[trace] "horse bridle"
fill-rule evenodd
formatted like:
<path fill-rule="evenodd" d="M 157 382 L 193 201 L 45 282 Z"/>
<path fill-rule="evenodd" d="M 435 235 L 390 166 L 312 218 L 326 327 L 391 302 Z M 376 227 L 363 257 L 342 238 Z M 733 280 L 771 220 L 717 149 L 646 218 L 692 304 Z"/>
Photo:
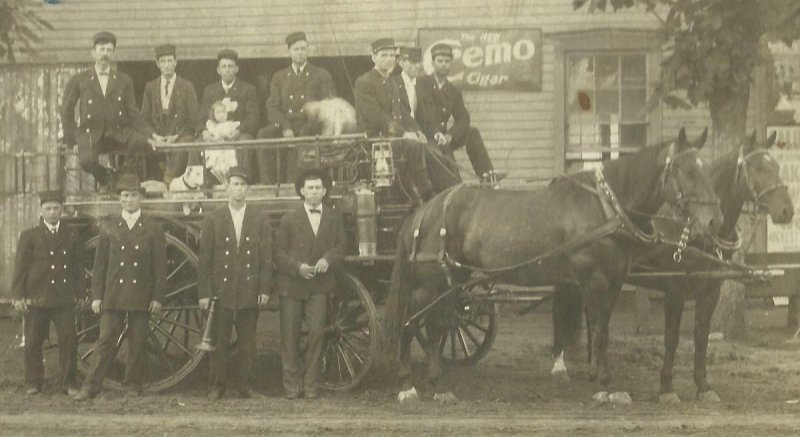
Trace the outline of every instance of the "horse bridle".
<path fill-rule="evenodd" d="M 665 166 L 660 177 L 660 187 L 662 193 L 666 193 L 667 184 L 669 180 L 673 186 L 675 193 L 675 207 L 678 214 L 685 222 L 691 222 L 692 218 L 688 211 L 688 206 L 693 204 L 698 205 L 719 205 L 720 201 L 716 198 L 710 199 L 701 199 L 694 196 L 685 196 L 680 186 L 674 177 L 668 177 L 674 172 L 676 159 L 684 155 L 692 154 L 699 155 L 699 150 L 693 147 L 673 155 L 674 147 L 674 143 L 671 143 Z"/>
<path fill-rule="evenodd" d="M 782 183 L 777 183 L 759 192 L 756 191 L 753 185 L 749 172 L 747 163 L 750 158 L 757 155 L 770 155 L 767 149 L 759 149 L 744 155 L 743 147 L 740 147 L 739 152 L 739 156 L 737 160 L 737 164 L 734 176 L 734 183 L 738 185 L 740 176 L 744 178 L 745 184 L 751 196 L 751 200 L 758 210 L 759 209 L 766 205 L 761 202 L 761 198 L 765 196 L 773 191 L 784 188 L 788 188 L 786 184 Z"/>

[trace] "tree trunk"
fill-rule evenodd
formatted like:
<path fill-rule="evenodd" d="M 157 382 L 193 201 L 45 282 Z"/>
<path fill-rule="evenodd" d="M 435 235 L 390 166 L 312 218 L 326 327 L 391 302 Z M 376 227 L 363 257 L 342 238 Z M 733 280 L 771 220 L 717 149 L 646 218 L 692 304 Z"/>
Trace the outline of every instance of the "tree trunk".
<path fill-rule="evenodd" d="M 719 91 L 709 100 L 712 123 L 712 160 L 716 160 L 726 153 L 736 150 L 746 134 L 747 109 L 750 91 L 750 87 L 748 83 L 735 93 L 728 90 Z M 719 303 L 712 319 L 712 331 L 724 333 L 725 338 L 738 339 L 742 338 L 746 335 L 747 327 L 745 315 L 745 305 L 744 286 L 739 282 L 728 280 L 723 283 Z M 744 254 L 736 253 L 733 258 L 741 263 Z M 746 230 L 742 235 L 750 235 Z"/>

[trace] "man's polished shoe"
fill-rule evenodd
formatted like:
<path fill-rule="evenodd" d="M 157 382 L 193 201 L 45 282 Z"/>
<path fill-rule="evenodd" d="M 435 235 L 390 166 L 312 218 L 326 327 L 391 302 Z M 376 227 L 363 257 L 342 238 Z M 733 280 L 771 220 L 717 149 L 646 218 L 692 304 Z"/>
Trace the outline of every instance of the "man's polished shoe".
<path fill-rule="evenodd" d="M 285 394 L 285 398 L 289 400 L 295 400 L 300 398 L 299 393 L 295 392 L 288 392 Z"/>
<path fill-rule="evenodd" d="M 35 395 L 39 393 L 40 393 L 40 389 L 38 387 L 34 386 L 29 386 L 26 390 L 26 395 Z"/>
<path fill-rule="evenodd" d="M 208 395 L 208 399 L 214 401 L 219 400 L 223 397 L 224 391 L 218 388 L 212 388 Z"/>
<path fill-rule="evenodd" d="M 80 391 L 80 388 L 68 387 L 65 392 L 67 395 L 71 397 L 75 397 Z"/>
<path fill-rule="evenodd" d="M 319 398 L 319 394 L 318 391 L 314 390 L 307 390 L 309 391 L 305 391 L 304 396 L 307 399 L 315 399 Z"/>

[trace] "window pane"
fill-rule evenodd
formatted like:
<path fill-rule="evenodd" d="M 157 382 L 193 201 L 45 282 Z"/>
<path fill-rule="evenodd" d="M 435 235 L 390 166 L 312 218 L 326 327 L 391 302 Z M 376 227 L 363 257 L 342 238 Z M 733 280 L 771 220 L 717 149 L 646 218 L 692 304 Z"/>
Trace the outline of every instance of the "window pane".
<path fill-rule="evenodd" d="M 596 98 L 595 100 L 596 106 L 595 110 L 598 121 L 607 123 L 616 122 L 619 120 L 619 91 L 615 89 L 610 90 L 598 90 L 596 93 Z"/>
<path fill-rule="evenodd" d="M 596 80 L 595 85 L 596 89 L 611 89 L 616 90 L 619 86 L 619 73 L 618 69 L 619 65 L 619 55 L 599 55 L 595 57 L 596 67 Z"/>
<path fill-rule="evenodd" d="M 622 122 L 641 122 L 646 120 L 646 91 L 642 89 L 643 90 L 622 90 L 622 100 L 621 104 L 622 108 Z"/>
<path fill-rule="evenodd" d="M 639 148 L 644 147 L 648 144 L 647 135 L 647 124 L 641 123 L 643 124 L 638 124 L 620 125 L 620 147 L 629 148 Z"/>
<path fill-rule="evenodd" d="M 590 90 L 594 88 L 594 73 L 593 60 L 591 56 L 581 55 L 570 55 L 568 58 L 567 78 L 568 76 L 568 90 L 569 94 L 574 95 L 577 91 L 584 90 Z"/>
<path fill-rule="evenodd" d="M 644 89 L 646 86 L 646 57 L 643 55 L 624 55 L 621 57 L 622 75 L 621 84 L 623 88 L 640 88 Z"/>

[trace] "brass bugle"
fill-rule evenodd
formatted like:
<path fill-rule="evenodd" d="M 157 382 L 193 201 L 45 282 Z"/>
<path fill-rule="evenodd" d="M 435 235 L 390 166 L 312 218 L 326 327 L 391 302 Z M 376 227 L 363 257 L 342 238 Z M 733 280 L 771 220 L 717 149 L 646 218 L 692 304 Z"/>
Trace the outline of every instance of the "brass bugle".
<path fill-rule="evenodd" d="M 216 348 L 213 341 L 212 332 L 213 326 L 217 303 L 219 298 L 215 296 L 210 299 L 208 314 L 202 337 L 201 343 L 196 346 L 200 350 L 209 352 L 215 350 Z"/>

